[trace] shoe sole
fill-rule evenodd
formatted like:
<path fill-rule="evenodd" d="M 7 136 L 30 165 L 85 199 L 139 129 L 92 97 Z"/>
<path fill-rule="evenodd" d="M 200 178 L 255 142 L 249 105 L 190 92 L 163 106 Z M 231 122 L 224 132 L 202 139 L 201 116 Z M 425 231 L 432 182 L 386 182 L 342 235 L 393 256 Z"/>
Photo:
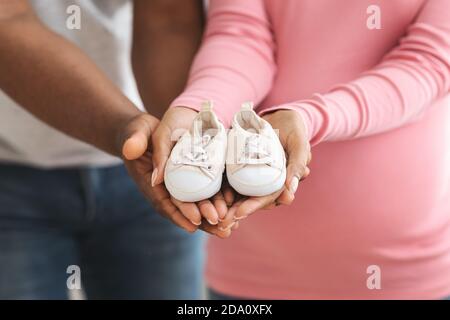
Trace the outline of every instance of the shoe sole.
<path fill-rule="evenodd" d="M 185 202 L 195 202 L 211 198 L 213 196 L 220 190 L 222 182 L 222 173 L 219 178 L 215 180 L 206 187 L 198 191 L 194 192 L 183 191 L 177 188 L 168 182 L 168 180 L 165 175 L 164 181 L 165 185 L 171 196 L 180 201 Z"/>
<path fill-rule="evenodd" d="M 267 184 L 263 185 L 251 185 L 243 184 L 240 180 L 235 180 L 229 175 L 227 170 L 227 178 L 229 183 L 233 189 L 242 195 L 249 196 L 256 196 L 254 197 L 266 196 L 280 190 L 285 183 L 286 179 L 286 169 L 283 165 L 283 169 L 279 176 L 273 181 Z"/>

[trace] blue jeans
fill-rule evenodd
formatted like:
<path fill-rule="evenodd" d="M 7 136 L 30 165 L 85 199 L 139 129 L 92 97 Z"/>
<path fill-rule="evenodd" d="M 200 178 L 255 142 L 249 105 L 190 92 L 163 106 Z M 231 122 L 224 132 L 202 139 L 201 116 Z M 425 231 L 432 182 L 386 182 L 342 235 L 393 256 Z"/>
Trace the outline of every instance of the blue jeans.
<path fill-rule="evenodd" d="M 82 286 L 87 299 L 200 299 L 202 288 L 202 238 L 200 234 L 191 235 L 173 225 L 154 210 L 139 192 L 123 166 L 97 168 L 42 170 L 21 166 L 1 164 L 0 169 L 0 299 L 66 299 L 68 295 L 67 278 L 74 274 L 70 266 L 79 267 Z"/>

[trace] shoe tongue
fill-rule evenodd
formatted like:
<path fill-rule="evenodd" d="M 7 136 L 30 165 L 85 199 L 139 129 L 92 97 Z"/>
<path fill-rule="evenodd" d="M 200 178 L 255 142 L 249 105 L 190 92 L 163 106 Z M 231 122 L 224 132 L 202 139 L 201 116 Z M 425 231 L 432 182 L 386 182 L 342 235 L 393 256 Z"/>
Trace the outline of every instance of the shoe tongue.
<path fill-rule="evenodd" d="M 200 118 L 196 118 L 193 123 L 191 130 L 191 134 L 193 138 L 201 138 L 202 134 L 202 128 L 203 124 Z"/>
<path fill-rule="evenodd" d="M 209 112 L 202 112 L 201 115 L 202 120 L 206 122 L 212 121 L 211 120 L 211 116 Z"/>
<path fill-rule="evenodd" d="M 253 112 L 252 110 L 245 110 L 241 111 L 241 117 L 244 122 L 251 122 L 254 117 Z"/>
<path fill-rule="evenodd" d="M 243 137 L 248 137 L 257 134 L 265 135 L 266 123 L 263 121 L 259 120 L 257 116 L 255 116 L 254 111 L 250 110 L 245 110 L 240 112 L 240 119 L 236 119 L 235 123 L 235 127 Z M 239 120 L 242 122 L 243 126 L 239 123 Z M 242 127 L 247 127 L 250 129 L 245 129 Z"/>
<path fill-rule="evenodd" d="M 258 132 L 256 131 L 258 130 L 253 129 L 250 131 L 244 129 L 238 124 L 234 126 L 235 130 L 238 132 L 239 136 L 246 138 L 251 136 Z"/>
<path fill-rule="evenodd" d="M 194 137 L 197 136 L 201 137 L 202 136 L 204 131 L 205 131 L 205 124 L 209 124 L 207 127 L 213 126 L 214 128 L 215 124 L 215 120 L 211 113 L 208 111 L 200 111 L 196 118 L 194 119 L 193 124 L 191 129 L 191 133 Z"/>
<path fill-rule="evenodd" d="M 211 135 L 206 134 L 198 138 L 199 139 L 198 142 L 201 143 L 202 147 L 205 148 L 208 146 L 211 141 L 212 138 Z"/>
<path fill-rule="evenodd" d="M 205 148 L 206 147 L 207 147 L 213 138 L 213 136 L 204 131 L 204 129 L 202 126 L 202 122 L 200 119 L 196 119 L 194 122 L 190 132 L 192 141 L 195 144 L 200 145 Z"/>

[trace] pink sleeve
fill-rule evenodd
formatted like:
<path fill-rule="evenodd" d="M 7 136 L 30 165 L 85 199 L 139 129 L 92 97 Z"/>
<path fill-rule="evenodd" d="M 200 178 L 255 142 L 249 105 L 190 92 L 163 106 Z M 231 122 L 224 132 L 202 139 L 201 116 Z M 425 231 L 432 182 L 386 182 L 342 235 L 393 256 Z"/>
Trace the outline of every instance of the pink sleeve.
<path fill-rule="evenodd" d="M 450 88 L 450 0 L 428 0 L 423 8 L 415 23 L 410 26 L 407 35 L 400 41 L 399 45 L 385 56 L 378 66 L 364 73 L 357 79 L 352 82 L 335 86 L 330 92 L 323 94 L 316 94 L 310 99 L 284 104 L 264 110 L 263 113 L 279 109 L 296 109 L 305 120 L 313 145 L 323 141 L 343 140 L 361 137 L 382 132 L 399 127 L 420 117 L 424 110 L 440 97 L 448 93 Z"/>
<path fill-rule="evenodd" d="M 208 23 L 202 45 L 194 61 L 186 90 L 170 106 L 186 106 L 198 110 L 204 100 L 213 100 L 216 112 L 225 125 L 229 125 L 233 115 L 239 109 L 242 102 L 253 101 L 257 104 L 265 97 L 271 88 L 275 69 L 274 56 L 273 52 L 274 46 L 273 39 L 263 0 L 211 0 L 208 15 Z"/>

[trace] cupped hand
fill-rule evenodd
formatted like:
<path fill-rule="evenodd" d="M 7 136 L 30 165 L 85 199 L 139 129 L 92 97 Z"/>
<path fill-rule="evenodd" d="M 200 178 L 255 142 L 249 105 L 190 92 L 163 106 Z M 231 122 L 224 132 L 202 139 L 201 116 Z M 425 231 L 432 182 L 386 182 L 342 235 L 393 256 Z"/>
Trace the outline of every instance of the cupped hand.
<path fill-rule="evenodd" d="M 219 229 L 218 224 L 226 215 L 228 211 L 227 201 L 229 197 L 228 192 L 221 191 L 211 198 L 194 203 L 180 201 L 170 196 L 163 183 L 165 167 L 170 155 L 172 149 L 178 138 L 190 128 L 194 119 L 198 112 L 185 107 L 175 107 L 169 109 L 163 117 L 152 137 L 152 151 L 153 149 L 152 161 L 148 160 L 149 164 L 146 169 L 150 170 L 150 164 L 153 170 L 152 173 L 147 172 L 149 181 L 148 188 L 155 190 L 153 202 L 162 204 L 164 202 L 163 212 L 171 211 L 170 217 L 176 216 L 176 224 L 184 228 L 189 231 L 193 229 L 199 228 L 209 233 L 225 238 L 230 235 L 230 228 L 226 229 Z M 184 219 L 179 218 L 180 214 Z"/>
<path fill-rule="evenodd" d="M 159 123 L 158 119 L 146 113 L 142 114 L 134 118 L 121 129 L 118 138 L 119 147 L 121 151 L 125 166 L 128 172 L 146 198 L 151 201 L 156 210 L 182 228 L 190 232 L 194 232 L 197 228 L 186 219 L 172 203 L 169 195 L 163 186 L 155 188 L 151 188 L 151 177 L 153 170 L 151 151 L 151 144 L 149 142 Z"/>

